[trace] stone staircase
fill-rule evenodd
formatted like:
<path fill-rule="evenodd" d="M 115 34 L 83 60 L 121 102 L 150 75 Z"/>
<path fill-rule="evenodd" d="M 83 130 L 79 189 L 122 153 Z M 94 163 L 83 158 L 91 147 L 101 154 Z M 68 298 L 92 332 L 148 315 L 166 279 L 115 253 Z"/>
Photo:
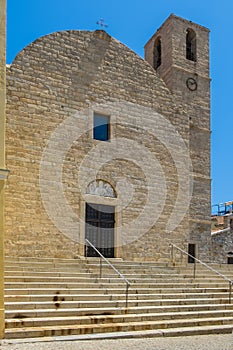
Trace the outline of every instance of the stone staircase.
<path fill-rule="evenodd" d="M 150 336 L 167 336 L 232 332 L 233 326 L 233 303 L 229 304 L 228 297 L 228 283 L 210 271 L 198 266 L 195 280 L 193 276 L 193 265 L 172 267 L 164 263 L 146 263 L 128 262 L 114 259 L 114 266 L 130 281 L 129 300 L 127 309 L 125 303 L 125 284 L 114 271 L 103 265 L 103 278 L 99 279 L 99 259 L 70 260 L 64 259 L 36 259 L 22 258 L 14 259 L 6 258 L 5 265 L 5 293 L 6 327 L 5 338 L 11 339 L 39 337 L 64 336 L 95 334 L 103 337 Z M 230 265 L 214 267 L 229 277 L 233 277 Z"/>

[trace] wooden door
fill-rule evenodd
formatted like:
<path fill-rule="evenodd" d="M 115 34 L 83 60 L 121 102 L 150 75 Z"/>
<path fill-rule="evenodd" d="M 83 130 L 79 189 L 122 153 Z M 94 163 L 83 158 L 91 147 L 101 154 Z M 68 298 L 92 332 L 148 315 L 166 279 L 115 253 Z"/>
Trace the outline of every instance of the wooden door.
<path fill-rule="evenodd" d="M 115 212 L 115 208 L 112 206 L 103 205 L 99 204 L 86 203 L 86 215 L 85 236 L 101 253 L 101 254 L 107 258 L 114 258 L 114 234 Z M 97 257 L 99 256 L 95 250 L 91 246 L 86 245 L 85 253 L 87 257 Z"/>

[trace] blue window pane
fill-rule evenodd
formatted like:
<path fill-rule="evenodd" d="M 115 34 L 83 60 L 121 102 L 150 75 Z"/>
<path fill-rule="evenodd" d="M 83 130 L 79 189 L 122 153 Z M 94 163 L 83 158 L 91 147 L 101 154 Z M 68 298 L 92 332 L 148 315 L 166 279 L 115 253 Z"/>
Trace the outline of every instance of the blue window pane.
<path fill-rule="evenodd" d="M 94 117 L 94 124 L 93 135 L 94 139 L 102 141 L 106 141 L 109 140 L 109 117 L 107 116 L 103 116 L 95 114 Z"/>

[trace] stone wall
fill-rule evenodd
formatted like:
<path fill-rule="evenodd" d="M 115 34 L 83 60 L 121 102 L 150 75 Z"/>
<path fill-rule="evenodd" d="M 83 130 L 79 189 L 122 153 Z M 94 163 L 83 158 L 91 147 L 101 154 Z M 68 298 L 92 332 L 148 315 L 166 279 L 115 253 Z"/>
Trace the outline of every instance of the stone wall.
<path fill-rule="evenodd" d="M 206 252 L 209 248 L 210 230 L 211 200 L 210 195 L 211 191 L 210 164 L 210 88 L 209 65 L 209 30 L 204 27 L 190 21 L 185 20 L 172 14 L 150 39 L 145 47 L 145 59 L 153 66 L 154 45 L 157 39 L 160 38 L 162 51 L 161 54 L 161 64 L 157 69 L 157 73 L 166 83 L 168 87 L 176 97 L 177 101 L 181 101 L 182 105 L 188 103 L 190 108 L 188 113 L 189 125 L 189 143 L 190 157 L 192 161 L 192 169 L 193 181 L 192 196 L 189 214 L 190 214 L 189 241 L 197 246 L 197 251 L 200 258 L 205 259 Z M 186 60 L 186 36 L 188 28 L 192 30 L 196 33 L 196 61 Z M 197 85 L 195 90 L 190 90 L 187 85 L 187 80 L 191 78 L 195 80 Z"/>
<path fill-rule="evenodd" d="M 85 222 L 85 202 L 107 204 L 116 206 L 115 242 L 116 246 L 115 256 L 129 259 L 146 260 L 170 260 L 170 242 L 186 248 L 190 239 L 189 230 L 190 214 L 195 222 L 208 226 L 209 222 L 209 192 L 208 171 L 203 165 L 205 161 L 209 162 L 209 149 L 205 138 L 203 156 L 196 150 L 202 135 L 199 128 L 194 127 L 191 133 L 190 117 L 197 117 L 194 107 L 202 103 L 200 95 L 193 103 L 172 93 L 150 65 L 133 52 L 103 31 L 94 32 L 74 31 L 57 32 L 38 39 L 19 53 L 7 72 L 7 166 L 11 172 L 7 189 L 6 216 L 6 255 L 30 256 L 73 257 L 84 254 Z M 111 117 L 111 140 L 107 142 L 94 140 L 92 135 L 94 111 Z M 96 179 L 107 181 L 116 190 L 117 198 L 102 198 L 86 193 L 87 184 Z M 199 173 L 199 177 L 207 176 L 206 182 L 194 182 L 194 191 L 190 209 L 187 200 L 192 175 L 189 162 L 190 153 L 195 168 Z M 197 232 L 198 240 L 202 229 Z"/>
<path fill-rule="evenodd" d="M 233 231 L 231 230 L 232 231 L 228 232 L 216 234 L 211 238 L 211 254 L 209 258 L 209 261 L 219 263 L 221 264 L 228 263 L 228 258 L 232 258 L 233 254 Z"/>
<path fill-rule="evenodd" d="M 4 196 L 4 189 L 6 176 L 5 165 L 5 118 L 6 96 L 6 0 L 0 0 L 0 340 L 4 337 L 5 324 L 4 303 Z"/>
<path fill-rule="evenodd" d="M 210 244 L 210 255 L 209 260 L 212 261 L 223 264 L 228 262 L 228 258 L 233 258 L 233 217 L 232 213 L 227 215 L 218 217 L 213 221 L 214 231 L 212 231 L 211 239 Z M 226 231 L 226 229 L 230 229 Z M 224 232 L 217 232 L 222 231 Z"/>

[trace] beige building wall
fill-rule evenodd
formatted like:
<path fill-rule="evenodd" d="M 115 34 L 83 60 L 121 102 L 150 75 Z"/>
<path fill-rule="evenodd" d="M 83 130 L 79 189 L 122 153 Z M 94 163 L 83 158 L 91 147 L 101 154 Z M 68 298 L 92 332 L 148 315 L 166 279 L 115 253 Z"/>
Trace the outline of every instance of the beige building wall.
<path fill-rule="evenodd" d="M 4 196 L 5 166 L 5 111 L 6 89 L 6 75 L 5 77 L 6 64 L 6 3 L 4 0 L 0 0 L 0 338 L 4 337 L 5 322 L 4 307 Z"/>
<path fill-rule="evenodd" d="M 6 221 L 6 255 L 31 256 L 76 257 L 84 255 L 85 221 L 85 204 L 89 202 L 113 205 L 116 211 L 115 224 L 115 256 L 127 259 L 166 261 L 170 259 L 170 242 L 186 248 L 190 240 L 198 243 L 210 228 L 209 214 L 210 200 L 209 175 L 209 101 L 207 67 L 203 67 L 206 75 L 202 77 L 202 65 L 208 65 L 207 59 L 195 71 L 201 70 L 199 88 L 193 94 L 187 90 L 186 82 L 173 91 L 149 64 L 125 46 L 100 29 L 94 32 L 78 31 L 67 31 L 51 34 L 38 39 L 19 53 L 7 71 L 7 165 L 11 171 L 7 188 Z M 93 140 L 93 113 L 110 116 L 110 140 L 106 142 Z M 116 198 L 102 197 L 86 193 L 88 184 L 96 179 L 109 183 L 117 193 Z M 187 25 L 187 21 L 172 17 L 177 36 Z M 207 30 L 197 27 L 205 42 L 206 51 L 208 47 Z M 189 188 L 194 183 L 194 191 L 189 205 Z M 187 76 L 194 74 L 193 68 L 187 67 Z M 182 77 L 172 67 L 179 83 Z"/>

